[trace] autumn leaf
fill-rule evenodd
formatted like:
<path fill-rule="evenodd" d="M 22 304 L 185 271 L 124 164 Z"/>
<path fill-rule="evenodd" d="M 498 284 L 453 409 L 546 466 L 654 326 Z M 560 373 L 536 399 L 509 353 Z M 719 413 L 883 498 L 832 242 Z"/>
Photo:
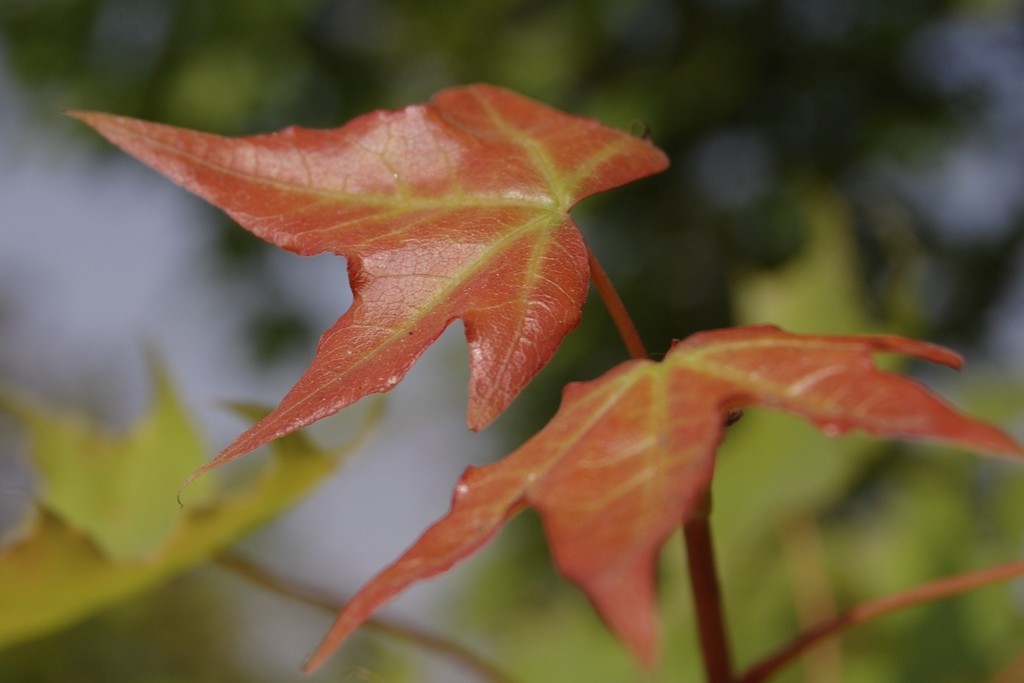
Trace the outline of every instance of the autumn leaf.
<path fill-rule="evenodd" d="M 454 319 L 462 319 L 469 347 L 470 376 L 468 426 L 479 430 L 493 421 L 552 356 L 564 336 L 578 323 L 589 277 L 586 247 L 568 212 L 580 199 L 665 169 L 666 156 L 646 141 L 588 119 L 572 116 L 494 86 L 475 85 L 442 91 L 428 104 L 364 115 L 333 131 L 289 128 L 276 134 L 227 138 L 100 113 L 71 112 L 122 149 L 224 210 L 244 227 L 269 242 L 302 255 L 330 252 L 347 257 L 354 304 L 321 339 L 311 366 L 273 412 L 226 448 L 208 467 L 220 465 L 278 437 L 334 413 L 370 393 L 388 391 L 397 384 L 420 355 Z"/>
<path fill-rule="evenodd" d="M 561 407 L 549 424 L 515 452 L 493 465 L 469 468 L 457 484 L 450 512 L 428 529 L 403 556 L 364 586 L 345 607 L 306 666 L 314 670 L 374 611 L 416 581 L 440 574 L 487 543 L 509 518 L 528 505 L 540 513 L 557 569 L 586 593 L 598 612 L 643 664 L 651 666 L 658 658 L 653 566 L 659 549 L 674 528 L 687 519 L 711 480 L 715 455 L 729 410 L 751 404 L 801 415 L 834 437 L 856 427 L 873 435 L 940 440 L 991 453 L 1024 456 L 1020 446 L 998 429 L 960 414 L 915 381 L 879 370 L 872 361 L 872 352 L 895 352 L 958 368 L 962 361 L 956 354 L 940 347 L 893 336 L 799 336 L 771 326 L 751 326 L 701 333 L 675 344 L 663 361 L 629 360 L 594 381 L 567 385 Z"/>

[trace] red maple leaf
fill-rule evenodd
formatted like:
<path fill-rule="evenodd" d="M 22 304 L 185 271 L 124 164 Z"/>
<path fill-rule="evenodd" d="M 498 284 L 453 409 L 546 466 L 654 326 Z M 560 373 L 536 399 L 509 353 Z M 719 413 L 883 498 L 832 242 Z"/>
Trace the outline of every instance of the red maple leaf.
<path fill-rule="evenodd" d="M 476 85 L 442 91 L 429 104 L 367 114 L 331 131 L 291 127 L 273 135 L 227 138 L 102 113 L 71 112 L 117 146 L 227 212 L 242 226 L 271 243 L 305 256 L 328 251 L 347 257 L 354 304 L 322 337 L 311 366 L 275 410 L 233 442 L 203 470 L 225 463 L 270 441 L 334 413 L 371 393 L 390 390 L 453 320 L 462 319 L 470 351 L 469 428 L 481 429 L 495 419 L 552 356 L 565 335 L 578 324 L 588 281 L 587 249 L 568 212 L 580 199 L 665 169 L 667 157 L 646 141 L 588 119 L 572 116 L 494 86 Z"/>
<path fill-rule="evenodd" d="M 628 360 L 595 381 L 567 385 L 561 407 L 549 424 L 515 452 L 493 465 L 468 468 L 456 486 L 450 512 L 428 529 L 405 554 L 361 589 L 339 615 L 306 669 L 316 668 L 378 608 L 416 581 L 442 573 L 486 543 L 515 514 L 527 505 L 540 513 L 557 569 L 585 592 L 601 615 L 644 665 L 654 663 L 657 651 L 653 568 L 659 549 L 674 528 L 689 517 L 711 481 L 715 453 L 730 411 L 751 403 L 804 416 L 833 437 L 855 427 L 875 435 L 937 439 L 992 453 L 1024 455 L 1020 446 L 998 429 L 960 414 L 915 381 L 876 369 L 871 352 L 898 352 L 958 368 L 962 360 L 954 353 L 933 345 L 891 336 L 830 337 L 792 335 L 770 326 L 752 326 L 702 333 L 676 343 L 662 361 Z"/>

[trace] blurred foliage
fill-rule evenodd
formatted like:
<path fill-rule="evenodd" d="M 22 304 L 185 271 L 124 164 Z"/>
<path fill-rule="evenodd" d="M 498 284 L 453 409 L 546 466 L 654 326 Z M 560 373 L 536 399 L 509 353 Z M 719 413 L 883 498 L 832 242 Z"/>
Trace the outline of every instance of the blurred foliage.
<path fill-rule="evenodd" d="M 296 125 L 331 127 L 369 110 L 421 101 L 445 85 L 489 81 L 619 127 L 646 126 L 674 161 L 670 172 L 584 204 L 576 214 L 592 246 L 617 283 L 655 357 L 690 331 L 742 322 L 770 321 L 798 331 L 891 331 L 953 344 L 966 352 L 985 345 L 1022 253 L 1021 144 L 1022 3 L 1016 0 L 501 0 L 483 3 L 461 0 L 8 0 L 0 5 L 0 42 L 7 65 L 35 99 L 40 119 L 54 123 L 60 107 L 95 108 L 232 135 Z M 831 441 L 784 418 L 754 413 L 730 430 L 716 484 L 716 514 L 729 613 L 742 663 L 763 654 L 797 627 L 787 553 L 801 552 L 791 529 L 820 530 L 827 560 L 808 550 L 842 606 L 942 574 L 1009 559 L 1021 546 L 1024 477 L 999 463 L 856 439 Z M 636 678 L 631 665 L 582 600 L 550 574 L 535 520 L 527 516 L 505 534 L 480 590 L 467 591 L 473 629 L 495 635 L 506 660 L 527 680 L 621 681 Z M 901 615 L 849 633 L 840 652 L 843 681 L 984 681 L 1013 656 L 1022 624 L 1020 597 L 1003 586 Z M 501 422 L 516 443 L 553 413 L 561 384 L 593 377 L 624 357 L 619 340 L 599 305 L 589 302 L 581 328 Z M 318 331 L 282 308 L 268 247 L 219 217 L 220 255 L 226 278 L 243 281 L 268 304 L 254 322 L 253 354 L 268 360 L 311 345 Z M 674 541 L 663 561 L 667 660 L 658 680 L 700 680 L 680 549 Z M 998 372 L 958 382 L 937 374 L 943 389 L 983 415 L 1020 425 L 1024 395 Z M 962 191 L 970 193 L 967 210 L 946 210 Z M 803 680 L 798 666 L 778 680 Z M 965 150 L 975 166 L 959 168 Z"/>
<path fill-rule="evenodd" d="M 248 680 L 238 672 L 238 664 L 224 653 L 233 643 L 233 626 L 225 609 L 231 598 L 205 574 L 192 573 L 168 581 L 165 585 L 125 602 L 115 604 L 60 631 L 8 647 L 0 655 L 0 674 L 6 680 L 30 683 L 217 683 Z"/>
<path fill-rule="evenodd" d="M 169 495 L 203 460 L 205 450 L 163 372 L 157 371 L 154 407 L 128 433 L 116 436 L 99 431 L 95 425 L 76 416 L 59 416 L 26 400 L 0 395 L 0 409 L 13 415 L 29 435 L 31 458 L 39 473 L 38 510 L 43 518 L 52 515 L 52 520 L 36 518 L 30 524 L 43 528 L 60 518 L 67 527 L 89 539 L 102 554 L 117 564 L 148 559 L 158 553 L 182 522 L 182 512 Z M 204 504 L 212 493 L 212 478 L 198 480 L 189 491 L 189 501 Z M 7 610 L 6 628 L 11 626 L 11 610 Z M 43 593 L 51 593 L 55 587 L 45 585 Z M 4 640 L 4 629 L 0 629 L 0 641 Z"/>
<path fill-rule="evenodd" d="M 276 517 L 336 469 L 343 450 L 322 451 L 301 435 L 288 436 L 272 445 L 272 458 L 242 485 L 215 488 L 209 474 L 180 493 L 185 504 L 181 507 L 175 500 L 185 476 L 209 459 L 166 377 L 157 372 L 154 407 L 126 435 L 112 435 L 77 415 L 62 414 L 9 395 L 0 395 L 0 411 L 13 415 L 27 433 L 29 458 L 39 474 L 38 497 L 16 538 L 0 549 L 0 648 L 64 629 L 131 596 L 162 585 L 184 571 L 206 561 L 258 525 Z M 12 657 L 0 656 L 0 680 L 66 680 L 70 659 L 48 667 L 27 648 L 30 674 L 16 648 Z M 131 675 L 109 669 L 114 664 L 99 657 L 85 657 L 100 664 L 97 680 L 137 680 L 138 671 L 130 666 Z M 241 414 L 257 417 L 266 410 L 239 406 Z M 379 412 L 371 412 L 363 429 L 372 427 Z M 162 656 L 154 651 L 139 655 L 139 661 Z"/>

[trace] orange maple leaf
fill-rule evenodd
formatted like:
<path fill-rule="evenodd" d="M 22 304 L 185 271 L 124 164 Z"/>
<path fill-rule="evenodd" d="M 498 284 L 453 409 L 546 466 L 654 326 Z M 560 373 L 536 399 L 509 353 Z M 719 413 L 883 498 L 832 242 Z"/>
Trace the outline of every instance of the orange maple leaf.
<path fill-rule="evenodd" d="M 222 209 L 244 227 L 270 243 L 303 255 L 330 252 L 347 257 L 354 304 L 321 338 L 314 361 L 276 409 L 233 442 L 201 471 L 226 463 L 270 441 L 338 411 L 370 393 L 391 390 L 452 321 L 462 319 L 470 351 L 469 428 L 481 429 L 495 419 L 553 355 L 564 336 L 578 324 L 588 285 L 587 248 L 568 212 L 580 199 L 665 169 L 667 157 L 649 142 L 585 118 L 568 115 L 514 93 L 491 86 L 475 85 L 442 91 L 429 104 L 367 114 L 331 131 L 292 127 L 275 134 L 229 138 L 95 112 L 71 112 L 120 148 Z"/>
<path fill-rule="evenodd" d="M 561 407 L 549 424 L 513 453 L 493 465 L 469 468 L 457 483 L 450 512 L 428 529 L 405 554 L 361 589 L 339 615 L 306 669 L 317 668 L 370 614 L 416 581 L 440 574 L 484 545 L 515 514 L 527 505 L 539 511 L 557 569 L 586 593 L 599 613 L 644 665 L 654 664 L 657 654 L 654 566 L 659 548 L 676 527 L 689 518 L 711 481 L 715 453 L 731 410 L 753 404 L 803 415 L 833 437 L 856 427 L 878 436 L 936 439 L 988 452 L 1024 456 L 1021 447 L 999 429 L 960 414 L 912 379 L 877 370 L 871 352 L 897 352 L 958 368 L 962 360 L 956 354 L 938 346 L 892 336 L 799 336 L 768 326 L 750 326 L 700 333 L 674 345 L 663 361 L 628 360 L 594 381 L 567 385 Z"/>

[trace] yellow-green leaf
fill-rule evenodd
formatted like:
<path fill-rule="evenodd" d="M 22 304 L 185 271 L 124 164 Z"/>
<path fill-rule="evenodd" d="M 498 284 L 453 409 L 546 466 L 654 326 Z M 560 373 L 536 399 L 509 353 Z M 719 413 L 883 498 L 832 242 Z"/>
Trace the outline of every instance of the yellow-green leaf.
<path fill-rule="evenodd" d="M 31 459 L 40 476 L 39 503 L 68 527 L 87 536 L 103 554 L 115 561 L 143 560 L 153 555 L 183 519 L 176 497 L 177 488 L 190 472 L 204 462 L 206 455 L 200 439 L 174 394 L 167 377 L 158 369 L 155 375 L 155 396 L 152 408 L 126 434 L 113 434 L 99 428 L 81 415 L 55 413 L 29 401 L 5 398 L 0 403 L 16 416 L 27 431 L 31 445 Z M 198 483 L 190 492 L 190 500 L 197 501 L 210 494 L 210 485 Z"/>
<path fill-rule="evenodd" d="M 180 509 L 175 496 L 185 474 L 211 455 L 200 447 L 195 432 L 166 381 L 161 379 L 153 412 L 122 437 L 107 436 L 81 419 L 37 410 L 11 410 L 27 425 L 33 460 L 40 464 L 44 496 L 39 502 L 39 512 L 20 539 L 0 551 L 0 646 L 59 629 L 112 603 L 153 586 L 206 559 L 298 500 L 336 467 L 343 449 L 328 451 L 317 448 L 299 433 L 273 443 L 269 463 L 246 483 L 232 491 L 206 491 L 200 504 L 190 488 L 187 505 Z M 136 524 L 120 519 L 99 504 L 105 490 L 125 507 L 146 519 Z M 139 486 L 148 492 L 146 497 L 119 491 L 118 486 Z M 142 464 L 158 455 L 176 462 Z M 377 410 L 363 424 L 363 431 L 375 421 Z M 76 475 L 83 490 L 72 491 Z M 96 479 L 110 478 L 106 489 Z M 174 437 L 167 432 L 175 427 L 182 431 Z M 145 555 L 127 553 L 145 548 Z M 166 437 L 167 445 L 152 443 Z M 168 454 L 167 447 L 181 449 Z"/>

